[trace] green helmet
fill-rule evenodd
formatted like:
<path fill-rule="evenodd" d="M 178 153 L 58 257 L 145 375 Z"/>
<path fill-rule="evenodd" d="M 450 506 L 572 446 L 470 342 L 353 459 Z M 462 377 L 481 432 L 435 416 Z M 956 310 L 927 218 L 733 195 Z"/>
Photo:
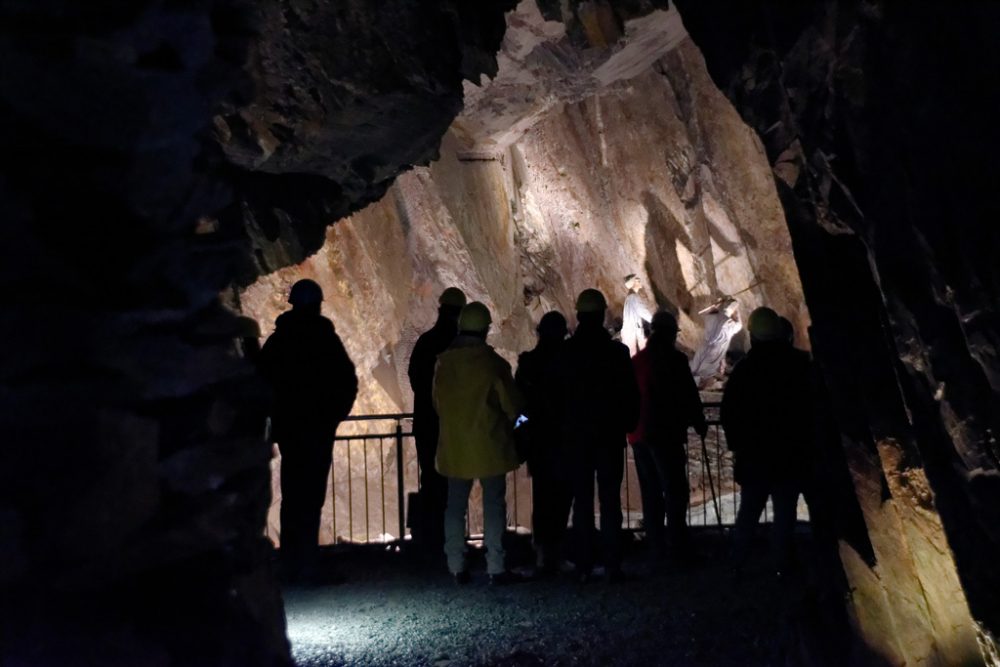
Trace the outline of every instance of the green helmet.
<path fill-rule="evenodd" d="M 593 313 L 605 311 L 607 308 L 607 303 L 603 294 L 598 289 L 590 288 L 582 291 L 577 298 L 576 309 L 577 313 Z"/>
<path fill-rule="evenodd" d="M 779 315 L 773 310 L 767 307 L 759 307 L 751 313 L 747 324 L 747 328 L 753 340 L 761 342 L 770 342 L 783 340 L 785 336 L 785 331 Z"/>
<path fill-rule="evenodd" d="M 462 290 L 456 287 L 447 287 L 441 294 L 439 298 L 439 305 L 460 308 L 464 307 L 467 302 L 466 296 Z"/>
<path fill-rule="evenodd" d="M 480 302 L 472 302 L 462 308 L 459 316 L 458 325 L 459 330 L 479 333 L 487 331 L 492 321 L 489 310 L 485 305 Z"/>

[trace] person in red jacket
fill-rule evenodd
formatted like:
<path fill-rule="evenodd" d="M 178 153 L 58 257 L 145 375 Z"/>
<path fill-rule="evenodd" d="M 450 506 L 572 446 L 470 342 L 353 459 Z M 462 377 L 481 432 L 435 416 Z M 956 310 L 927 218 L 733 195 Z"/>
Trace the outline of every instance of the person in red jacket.
<path fill-rule="evenodd" d="M 687 475 L 685 446 L 689 427 L 693 427 L 702 438 L 708 432 L 699 393 L 685 355 L 675 348 L 678 326 L 674 316 L 661 310 L 653 316 L 652 333 L 647 346 L 631 359 L 640 393 L 640 414 L 638 427 L 627 436 L 632 445 L 639 481 L 646 535 L 657 558 L 667 553 L 664 538 L 664 518 L 665 514 L 669 531 L 670 554 L 682 560 L 690 553 L 686 516 L 690 493 Z"/>

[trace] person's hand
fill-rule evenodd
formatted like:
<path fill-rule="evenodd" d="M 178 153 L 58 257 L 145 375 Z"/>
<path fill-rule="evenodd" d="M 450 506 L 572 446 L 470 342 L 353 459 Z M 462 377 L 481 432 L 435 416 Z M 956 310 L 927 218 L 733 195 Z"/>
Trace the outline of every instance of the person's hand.
<path fill-rule="evenodd" d="M 706 422 L 702 422 L 695 425 L 695 429 L 698 435 L 703 439 L 707 436 L 708 426 Z"/>

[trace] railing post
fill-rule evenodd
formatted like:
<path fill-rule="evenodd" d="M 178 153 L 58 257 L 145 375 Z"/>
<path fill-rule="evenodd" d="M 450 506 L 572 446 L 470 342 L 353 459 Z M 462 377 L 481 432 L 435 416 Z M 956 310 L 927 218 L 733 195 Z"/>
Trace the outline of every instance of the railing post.
<path fill-rule="evenodd" d="M 403 436 L 402 424 L 401 419 L 397 419 L 395 432 L 396 448 L 397 482 L 397 491 L 399 534 L 398 539 L 402 541 L 405 537 L 405 500 L 404 477 Z"/>
<path fill-rule="evenodd" d="M 626 530 L 631 529 L 630 508 L 630 487 L 628 478 L 629 476 L 628 460 L 629 446 L 626 441 L 626 444 L 624 450 L 624 481 L 626 501 L 625 504 L 625 518 Z"/>

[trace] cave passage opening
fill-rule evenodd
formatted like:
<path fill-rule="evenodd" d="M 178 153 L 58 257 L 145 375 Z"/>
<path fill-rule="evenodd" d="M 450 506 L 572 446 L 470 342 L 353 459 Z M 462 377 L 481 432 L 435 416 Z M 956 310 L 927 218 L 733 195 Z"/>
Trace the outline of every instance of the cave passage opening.
<path fill-rule="evenodd" d="M 552 67 L 550 54 L 567 40 L 526 2 L 509 19 L 497 76 L 477 86 L 467 83 L 465 107 L 444 135 L 436 161 L 401 174 L 380 200 L 329 227 L 323 248 L 300 264 L 267 274 L 241 292 L 239 302 L 267 337 L 293 283 L 305 277 L 319 282 L 325 293 L 324 313 L 332 319 L 358 369 L 360 387 L 354 415 L 405 414 L 413 406 L 406 367 L 416 337 L 434 323 L 439 292 L 455 284 L 494 313 L 489 343 L 516 368 L 518 354 L 533 347 L 535 324 L 550 309 L 572 316 L 576 295 L 586 287 L 599 287 L 609 299 L 608 328 L 621 328 L 625 276 L 637 274 L 646 288 L 641 295 L 651 309 L 669 309 L 680 321 L 679 347 L 691 357 L 704 342 L 705 308 L 731 295 L 744 317 L 757 306 L 769 305 L 793 322 L 798 346 L 808 349 L 809 320 L 782 206 L 760 141 L 709 77 L 701 53 L 684 32 L 675 10 L 655 12 L 644 28 L 658 38 L 627 42 L 621 51 L 600 61 L 586 60 L 581 47 L 574 77 L 586 85 L 564 86 L 566 72 Z M 397 467 L 394 438 L 339 441 L 323 516 L 321 542 L 387 540 L 400 533 L 398 500 L 393 488 Z M 526 473 L 514 481 L 512 526 L 530 527 L 530 479 Z M 341 436 L 384 435 L 395 426 L 391 421 L 345 422 Z M 641 517 L 637 479 L 630 461 L 623 496 L 629 516 Z M 274 463 L 268 535 L 278 541 L 278 462 Z M 418 476 L 415 450 L 406 442 L 403 484 L 415 490 Z M 746 351 L 750 340 L 742 330 L 731 340 L 731 361 Z M 614 57 L 629 62 L 614 78 L 602 73 Z M 722 468 L 725 446 L 718 436 L 711 444 Z M 529 54 L 517 52 L 528 34 L 536 41 Z M 709 391 L 703 399 L 717 402 L 720 394 Z M 692 465 L 702 467 L 695 447 Z"/>

